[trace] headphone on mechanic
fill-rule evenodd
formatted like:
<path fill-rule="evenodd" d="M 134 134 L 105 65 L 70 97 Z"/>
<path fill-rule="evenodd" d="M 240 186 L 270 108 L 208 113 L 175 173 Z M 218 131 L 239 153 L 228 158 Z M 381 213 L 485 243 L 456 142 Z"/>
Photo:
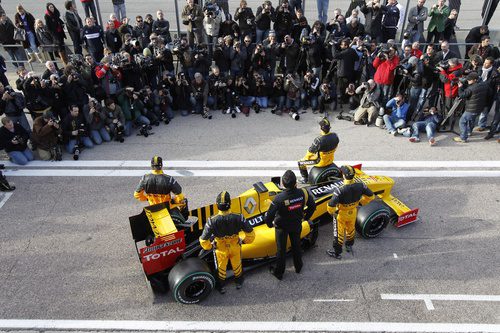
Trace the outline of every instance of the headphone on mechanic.
<path fill-rule="evenodd" d="M 352 180 L 353 179 L 355 175 L 355 171 L 353 167 L 349 165 L 345 165 L 340 168 L 344 179 L 348 180 Z"/>
<path fill-rule="evenodd" d="M 222 191 L 224 192 L 219 193 L 216 200 L 217 208 L 221 211 L 226 211 L 230 209 L 231 205 L 231 201 L 230 194 L 226 191 Z"/>
<path fill-rule="evenodd" d="M 156 155 L 151 159 L 151 168 L 154 170 L 161 170 L 163 165 L 162 162 L 162 158 Z"/>

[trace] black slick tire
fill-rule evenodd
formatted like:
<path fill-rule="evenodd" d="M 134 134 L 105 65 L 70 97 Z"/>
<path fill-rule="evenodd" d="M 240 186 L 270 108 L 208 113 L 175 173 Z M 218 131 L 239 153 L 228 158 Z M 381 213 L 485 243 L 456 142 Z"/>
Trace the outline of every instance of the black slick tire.
<path fill-rule="evenodd" d="M 209 296 L 215 286 L 215 279 L 210 270 L 206 262 L 198 258 L 189 258 L 176 264 L 169 273 L 168 279 L 170 290 L 172 291 L 174 299 L 178 302 L 184 304 L 194 304 L 199 302 Z"/>

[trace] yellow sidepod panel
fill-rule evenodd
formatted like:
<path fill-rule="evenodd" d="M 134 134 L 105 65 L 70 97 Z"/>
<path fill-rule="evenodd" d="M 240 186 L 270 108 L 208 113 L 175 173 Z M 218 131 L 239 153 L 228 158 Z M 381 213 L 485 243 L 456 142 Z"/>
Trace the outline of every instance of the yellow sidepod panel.
<path fill-rule="evenodd" d="M 277 251 L 276 247 L 275 236 L 275 228 L 269 228 L 264 224 L 258 226 L 254 228 L 255 234 L 255 239 L 253 243 L 249 244 L 242 244 L 242 259 L 254 259 L 275 256 Z M 310 227 L 307 221 L 302 222 L 302 226 L 301 239 L 310 233 Z M 287 250 L 291 249 L 289 240 L 287 243 Z M 244 238 L 244 233 L 240 233 L 240 238 Z"/>

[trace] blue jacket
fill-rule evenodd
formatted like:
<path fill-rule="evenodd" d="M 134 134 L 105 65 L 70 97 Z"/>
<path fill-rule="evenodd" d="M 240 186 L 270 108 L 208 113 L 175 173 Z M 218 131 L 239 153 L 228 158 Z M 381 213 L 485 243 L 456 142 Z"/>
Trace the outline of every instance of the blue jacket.
<path fill-rule="evenodd" d="M 386 108 L 391 108 L 392 112 L 391 117 L 396 117 L 400 119 L 406 120 L 406 117 L 409 107 L 408 103 L 404 103 L 400 106 L 399 107 L 397 106 L 395 98 L 389 100 L 386 105 Z"/>

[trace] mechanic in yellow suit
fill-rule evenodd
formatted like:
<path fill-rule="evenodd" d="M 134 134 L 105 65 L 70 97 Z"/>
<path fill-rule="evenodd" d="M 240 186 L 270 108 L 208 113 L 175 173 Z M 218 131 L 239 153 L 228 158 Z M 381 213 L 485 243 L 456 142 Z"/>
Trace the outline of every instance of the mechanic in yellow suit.
<path fill-rule="evenodd" d="M 328 212 L 333 216 L 337 208 L 338 210 L 337 218 L 333 217 L 333 235 L 334 237 L 332 249 L 327 250 L 327 254 L 337 259 L 341 259 L 342 248 L 344 243 L 344 232 L 346 236 L 345 248 L 347 252 L 352 252 L 352 245 L 354 244 L 355 230 L 355 225 L 357 213 L 357 208 L 362 197 L 366 196 L 368 202 L 374 199 L 374 194 L 364 183 L 358 182 L 354 182 L 355 171 L 352 166 L 342 166 L 341 171 L 343 175 L 343 185 L 334 190 L 332 197 L 327 207 Z"/>
<path fill-rule="evenodd" d="M 236 288 L 240 289 L 243 282 L 243 276 L 241 256 L 241 242 L 248 244 L 253 242 L 255 238 L 255 233 L 250 225 L 245 220 L 241 214 L 235 214 L 230 212 L 231 200 L 229 192 L 223 191 L 217 197 L 216 202 L 219 210 L 218 214 L 209 218 L 199 239 L 201 245 L 204 250 L 208 250 L 212 249 L 212 240 L 214 240 L 216 266 L 218 271 L 217 288 L 222 295 L 226 292 L 224 287 L 226 276 L 226 269 L 229 260 L 235 277 Z M 242 241 L 239 236 L 240 231 L 245 232 L 245 237 Z"/>
<path fill-rule="evenodd" d="M 151 161 L 152 172 L 143 176 L 137 188 L 134 193 L 135 198 L 140 201 L 148 201 L 150 205 L 161 203 L 168 203 L 171 199 L 171 193 L 175 194 L 174 203 L 182 203 L 185 199 L 182 193 L 182 188 L 173 177 L 170 176 L 163 173 L 162 168 L 163 167 L 162 158 L 158 156 L 154 156 Z"/>
<path fill-rule="evenodd" d="M 319 123 L 321 131 L 321 135 L 315 138 L 304 158 L 298 162 L 299 169 L 302 177 L 300 182 L 304 184 L 308 182 L 308 174 L 307 165 L 313 165 L 317 167 L 325 167 L 333 164 L 334 158 L 334 154 L 339 143 L 339 139 L 336 133 L 330 131 L 330 122 L 327 118 L 323 118 Z"/>

